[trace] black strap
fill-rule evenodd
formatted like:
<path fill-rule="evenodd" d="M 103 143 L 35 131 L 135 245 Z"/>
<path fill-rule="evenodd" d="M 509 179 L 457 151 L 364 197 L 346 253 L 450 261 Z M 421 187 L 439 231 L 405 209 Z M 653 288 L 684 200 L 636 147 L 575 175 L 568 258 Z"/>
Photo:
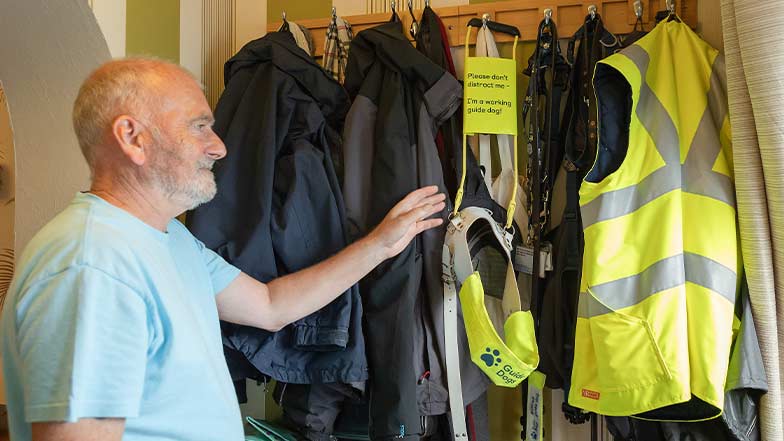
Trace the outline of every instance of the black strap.
<path fill-rule="evenodd" d="M 568 83 L 568 73 L 569 67 L 562 57 L 558 43 L 557 27 L 553 21 L 542 20 L 537 31 L 537 46 L 529 62 L 525 73 L 531 77 L 523 109 L 523 119 L 528 121 L 528 175 L 527 190 L 529 194 L 528 203 L 529 226 L 528 237 L 533 250 L 532 305 L 535 324 L 538 330 L 542 312 L 541 281 L 538 276 L 540 261 L 541 237 L 549 216 L 551 191 L 562 153 L 560 134 L 560 118 L 561 100 Z M 540 106 L 541 96 L 545 99 L 544 110 Z M 543 119 L 539 110 L 544 111 Z"/>

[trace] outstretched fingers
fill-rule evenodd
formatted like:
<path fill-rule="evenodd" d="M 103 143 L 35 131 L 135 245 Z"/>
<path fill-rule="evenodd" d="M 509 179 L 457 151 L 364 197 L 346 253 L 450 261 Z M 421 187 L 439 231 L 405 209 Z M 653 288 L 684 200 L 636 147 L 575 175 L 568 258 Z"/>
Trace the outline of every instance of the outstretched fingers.
<path fill-rule="evenodd" d="M 443 223 L 443 219 L 439 218 L 434 219 L 429 219 L 417 222 L 415 231 L 415 235 L 419 234 L 425 231 L 439 226 Z"/>
<path fill-rule="evenodd" d="M 402 216 L 406 223 L 411 224 L 420 221 L 429 217 L 436 213 L 441 211 L 445 208 L 445 204 L 443 201 L 435 204 L 429 204 L 421 205 L 409 211 L 409 212 Z"/>
<path fill-rule="evenodd" d="M 410 211 L 421 204 L 426 199 L 434 195 L 438 192 L 438 186 L 427 186 L 411 192 L 390 210 L 390 214 L 396 216 Z"/>

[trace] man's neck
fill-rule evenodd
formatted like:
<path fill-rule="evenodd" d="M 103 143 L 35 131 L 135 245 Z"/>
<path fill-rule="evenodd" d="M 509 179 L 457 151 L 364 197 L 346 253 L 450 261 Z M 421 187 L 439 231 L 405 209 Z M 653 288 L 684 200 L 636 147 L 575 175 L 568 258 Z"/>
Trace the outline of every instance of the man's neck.
<path fill-rule="evenodd" d="M 100 197 L 109 203 L 128 212 L 154 228 L 166 233 L 169 221 L 181 212 L 168 205 L 172 204 L 164 197 L 152 191 L 143 185 L 118 185 L 115 177 L 112 185 L 101 179 L 95 179 L 89 192 Z"/>

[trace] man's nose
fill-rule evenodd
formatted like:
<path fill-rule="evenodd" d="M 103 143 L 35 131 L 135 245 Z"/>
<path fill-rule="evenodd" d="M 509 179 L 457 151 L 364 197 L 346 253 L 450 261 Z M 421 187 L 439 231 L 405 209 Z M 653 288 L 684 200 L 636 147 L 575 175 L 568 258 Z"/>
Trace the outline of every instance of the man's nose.
<path fill-rule="evenodd" d="M 227 152 L 226 148 L 224 144 L 220 138 L 212 131 L 212 134 L 208 148 L 206 149 L 206 153 L 211 159 L 216 161 L 226 156 Z"/>

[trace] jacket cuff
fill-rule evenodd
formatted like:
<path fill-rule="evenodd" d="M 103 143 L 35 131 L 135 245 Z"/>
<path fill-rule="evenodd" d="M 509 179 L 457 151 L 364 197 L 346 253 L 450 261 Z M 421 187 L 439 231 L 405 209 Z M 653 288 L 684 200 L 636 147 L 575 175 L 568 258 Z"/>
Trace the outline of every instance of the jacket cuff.
<path fill-rule="evenodd" d="M 349 335 L 347 327 L 339 327 L 316 326 L 300 324 L 296 324 L 294 327 L 295 347 L 300 350 L 313 351 L 333 351 L 345 349 L 348 342 Z"/>

